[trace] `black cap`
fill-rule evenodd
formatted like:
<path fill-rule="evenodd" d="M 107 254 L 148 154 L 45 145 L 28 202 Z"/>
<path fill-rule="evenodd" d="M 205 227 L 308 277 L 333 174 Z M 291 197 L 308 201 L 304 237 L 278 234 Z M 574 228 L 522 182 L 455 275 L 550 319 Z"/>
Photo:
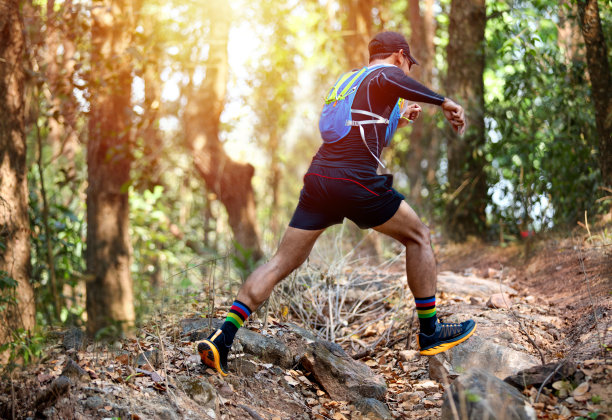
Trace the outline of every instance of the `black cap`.
<path fill-rule="evenodd" d="M 397 52 L 401 49 L 403 50 L 405 56 L 414 64 L 419 64 L 415 58 L 411 55 L 409 46 L 404 36 L 396 32 L 386 31 L 388 32 L 382 32 L 376 35 L 370 42 L 368 46 L 370 57 L 370 61 L 378 56 L 381 56 Z"/>

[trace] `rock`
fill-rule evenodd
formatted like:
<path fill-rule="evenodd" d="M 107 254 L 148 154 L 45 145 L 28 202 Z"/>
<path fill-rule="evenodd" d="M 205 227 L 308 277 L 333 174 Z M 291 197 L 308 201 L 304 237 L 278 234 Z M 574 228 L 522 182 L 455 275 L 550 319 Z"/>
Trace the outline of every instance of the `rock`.
<path fill-rule="evenodd" d="M 487 307 L 495 309 L 498 308 L 508 309 L 512 304 L 511 298 L 508 294 L 502 293 L 498 293 L 490 296 L 486 304 Z"/>
<path fill-rule="evenodd" d="M 465 342 L 446 351 L 430 357 L 429 362 L 429 372 L 430 378 L 442 383 L 449 383 L 456 376 L 472 368 L 483 368 L 501 379 L 505 378 L 519 371 L 539 364 L 538 358 L 494 343 L 490 340 L 474 335 Z"/>
<path fill-rule="evenodd" d="M 66 363 L 62 371 L 61 375 L 65 376 L 65 377 L 77 380 L 88 381 L 90 380 L 90 377 L 87 371 L 86 371 L 79 365 L 75 361 L 70 358 L 68 358 Z"/>
<path fill-rule="evenodd" d="M 84 346 L 85 334 L 81 329 L 74 327 L 66 331 L 64 334 L 62 342 L 62 346 L 67 350 L 75 349 L 76 351 L 83 349 Z"/>
<path fill-rule="evenodd" d="M 373 419 L 390 420 L 394 418 L 385 403 L 373 398 L 362 398 L 364 399 L 357 400 L 354 404 L 356 409 L 360 411 L 364 415 L 368 418 Z"/>
<path fill-rule="evenodd" d="M 452 272 L 445 271 L 438 274 L 437 281 L 438 289 L 447 293 L 458 295 L 465 295 L 486 298 L 495 293 L 500 293 L 500 281 L 488 280 L 473 276 L 465 277 Z M 513 295 L 519 294 L 516 290 L 501 283 L 501 292 Z"/>
<path fill-rule="evenodd" d="M 161 353 L 158 349 L 155 349 L 139 354 L 136 363 L 139 367 L 147 364 L 151 365 L 153 368 L 157 368 L 161 366 L 163 359 Z"/>
<path fill-rule="evenodd" d="M 262 335 L 247 329 L 240 329 L 235 337 L 239 340 L 243 347 L 243 351 L 258 357 L 262 361 L 275 364 L 280 367 L 288 369 L 294 366 L 294 355 L 284 343 L 273 338 Z"/>
<path fill-rule="evenodd" d="M 39 394 L 34 403 L 34 407 L 39 411 L 54 404 L 59 399 L 66 394 L 68 394 L 70 389 L 71 383 L 70 379 L 65 376 L 59 376 L 43 391 Z"/>
<path fill-rule="evenodd" d="M 94 410 L 99 408 L 105 405 L 105 400 L 104 400 L 99 396 L 89 396 L 85 401 L 84 405 L 88 408 Z"/>
<path fill-rule="evenodd" d="M 514 375 L 509 376 L 504 379 L 505 382 L 518 389 L 522 390 L 531 386 L 539 387 L 548 378 L 548 384 L 552 386 L 553 383 L 562 380 L 568 380 L 576 371 L 576 366 L 567 360 L 557 371 L 553 376 L 552 374 L 560 363 L 551 363 L 544 365 L 538 365 L 521 371 Z"/>
<path fill-rule="evenodd" d="M 419 356 L 419 352 L 415 350 L 403 350 L 399 352 L 399 354 L 400 358 L 404 361 L 409 362 L 414 360 L 418 358 Z"/>
<path fill-rule="evenodd" d="M 445 393 L 441 415 L 441 420 L 449 420 L 457 418 L 464 420 L 498 419 L 511 420 L 536 420 L 536 414 L 534 410 L 520 392 L 506 383 L 484 370 L 475 368 L 457 378 Z"/>
<path fill-rule="evenodd" d="M 215 389 L 210 383 L 205 380 L 192 376 L 178 376 L 176 380 L 178 387 L 184 391 L 189 397 L 202 406 L 206 406 L 209 402 L 214 401 L 215 395 Z"/>
<path fill-rule="evenodd" d="M 340 346 L 320 340 L 308 345 L 307 350 L 301 361 L 302 366 L 313 374 L 316 380 L 334 400 L 355 401 L 365 398 L 383 399 L 387 391 L 386 384 L 382 376 L 376 374 L 364 363 L 354 360 L 343 351 Z"/>

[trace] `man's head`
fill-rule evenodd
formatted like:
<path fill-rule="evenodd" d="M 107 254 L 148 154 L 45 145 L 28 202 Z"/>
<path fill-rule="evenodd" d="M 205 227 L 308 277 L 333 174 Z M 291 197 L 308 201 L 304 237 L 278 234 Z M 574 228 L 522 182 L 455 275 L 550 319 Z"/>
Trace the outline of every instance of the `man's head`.
<path fill-rule="evenodd" d="M 409 46 L 404 36 L 396 32 L 388 31 L 377 34 L 369 43 L 368 48 L 370 57 L 369 59 L 370 63 L 376 60 L 385 60 L 392 57 L 396 65 L 401 68 L 407 73 L 413 64 L 418 64 L 415 58 L 411 55 Z"/>

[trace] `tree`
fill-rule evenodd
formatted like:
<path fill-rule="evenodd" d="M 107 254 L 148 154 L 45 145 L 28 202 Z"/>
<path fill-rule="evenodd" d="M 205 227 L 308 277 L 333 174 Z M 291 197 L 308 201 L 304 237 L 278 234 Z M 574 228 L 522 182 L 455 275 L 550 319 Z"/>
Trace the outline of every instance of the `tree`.
<path fill-rule="evenodd" d="M 449 238 L 460 241 L 466 239 L 468 235 L 478 235 L 483 232 L 486 220 L 485 209 L 487 202 L 487 185 L 484 171 L 485 161 L 483 149 L 485 142 L 484 105 L 484 90 L 483 75 L 485 63 L 484 40 L 486 21 L 485 0 L 452 0 L 449 27 L 449 43 L 447 49 L 448 70 L 446 81 L 446 91 L 448 96 L 465 107 L 468 126 L 465 135 L 461 138 L 449 129 L 447 148 L 449 195 L 446 201 L 445 228 Z"/>
<path fill-rule="evenodd" d="M 10 340 L 11 331 L 19 328 L 30 329 L 35 325 L 35 305 L 33 289 L 29 281 L 30 253 L 27 174 L 26 157 L 24 86 L 25 75 L 23 65 L 24 48 L 25 44 L 23 27 L 17 0 L 0 0 L 0 116 L 0 194 L 0 321 L 2 325 L 0 329 L 0 345 Z"/>
<path fill-rule="evenodd" d="M 257 260 L 263 255 L 260 244 L 260 236 L 256 224 L 255 201 L 251 180 L 254 174 L 254 167 L 249 164 L 240 163 L 233 160 L 226 154 L 219 137 L 221 114 L 224 108 L 229 70 L 227 49 L 231 17 L 231 11 L 228 4 L 222 0 L 207 5 L 210 15 L 210 40 L 205 79 L 198 89 L 189 93 L 188 102 L 184 111 L 184 123 L 187 142 L 193 154 L 196 168 L 203 179 L 208 190 L 216 195 L 226 208 L 230 225 L 234 234 L 235 241 L 243 248 L 250 251 L 253 259 Z"/>
<path fill-rule="evenodd" d="M 608 53 L 600 18 L 597 0 L 577 0 L 580 24 L 585 43 L 588 69 L 592 87 L 591 96 L 595 109 L 597 130 L 599 138 L 599 158 L 602 180 L 605 186 L 612 187 L 612 98 L 609 94 L 612 90 L 612 77 L 608 60 Z"/>
<path fill-rule="evenodd" d="M 421 191 L 424 186 L 435 181 L 436 164 L 439 157 L 439 136 L 435 135 L 431 120 L 435 111 L 435 107 L 427 106 L 424 110 L 423 118 L 415 123 L 410 134 L 410 145 L 406 153 L 400 155 L 401 164 L 407 175 L 410 183 L 410 203 L 418 208 L 423 207 Z M 434 37 L 435 29 L 433 11 L 433 0 L 427 0 L 422 13 L 419 0 L 410 0 L 408 5 L 407 12 L 411 30 L 409 43 L 412 53 L 419 61 L 419 65 L 411 67 L 411 76 L 427 86 L 431 86 L 433 79 L 433 66 L 435 55 Z M 427 163 L 425 170 L 421 167 L 424 159 Z"/>
<path fill-rule="evenodd" d="M 132 5 L 130 0 L 97 2 L 92 10 L 93 23 L 91 33 L 90 115 L 88 125 L 89 134 L 87 155 L 88 171 L 87 212 L 88 229 L 87 234 L 87 268 L 89 276 L 87 283 L 87 295 L 88 333 L 94 334 L 103 328 L 113 325 L 126 333 L 133 324 L 135 319 L 130 261 L 131 248 L 129 230 L 129 206 L 127 186 L 130 179 L 131 156 L 131 99 L 132 65 L 129 51 L 133 29 Z"/>

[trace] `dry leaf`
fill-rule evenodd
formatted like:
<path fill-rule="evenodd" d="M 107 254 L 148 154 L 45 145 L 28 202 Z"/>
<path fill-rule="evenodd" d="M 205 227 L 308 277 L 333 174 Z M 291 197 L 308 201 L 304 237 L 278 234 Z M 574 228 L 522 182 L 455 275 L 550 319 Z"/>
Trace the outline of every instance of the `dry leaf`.
<path fill-rule="evenodd" d="M 293 386 L 297 386 L 299 383 L 300 382 L 292 377 L 293 376 L 286 375 L 285 374 L 284 378 L 289 385 Z"/>

